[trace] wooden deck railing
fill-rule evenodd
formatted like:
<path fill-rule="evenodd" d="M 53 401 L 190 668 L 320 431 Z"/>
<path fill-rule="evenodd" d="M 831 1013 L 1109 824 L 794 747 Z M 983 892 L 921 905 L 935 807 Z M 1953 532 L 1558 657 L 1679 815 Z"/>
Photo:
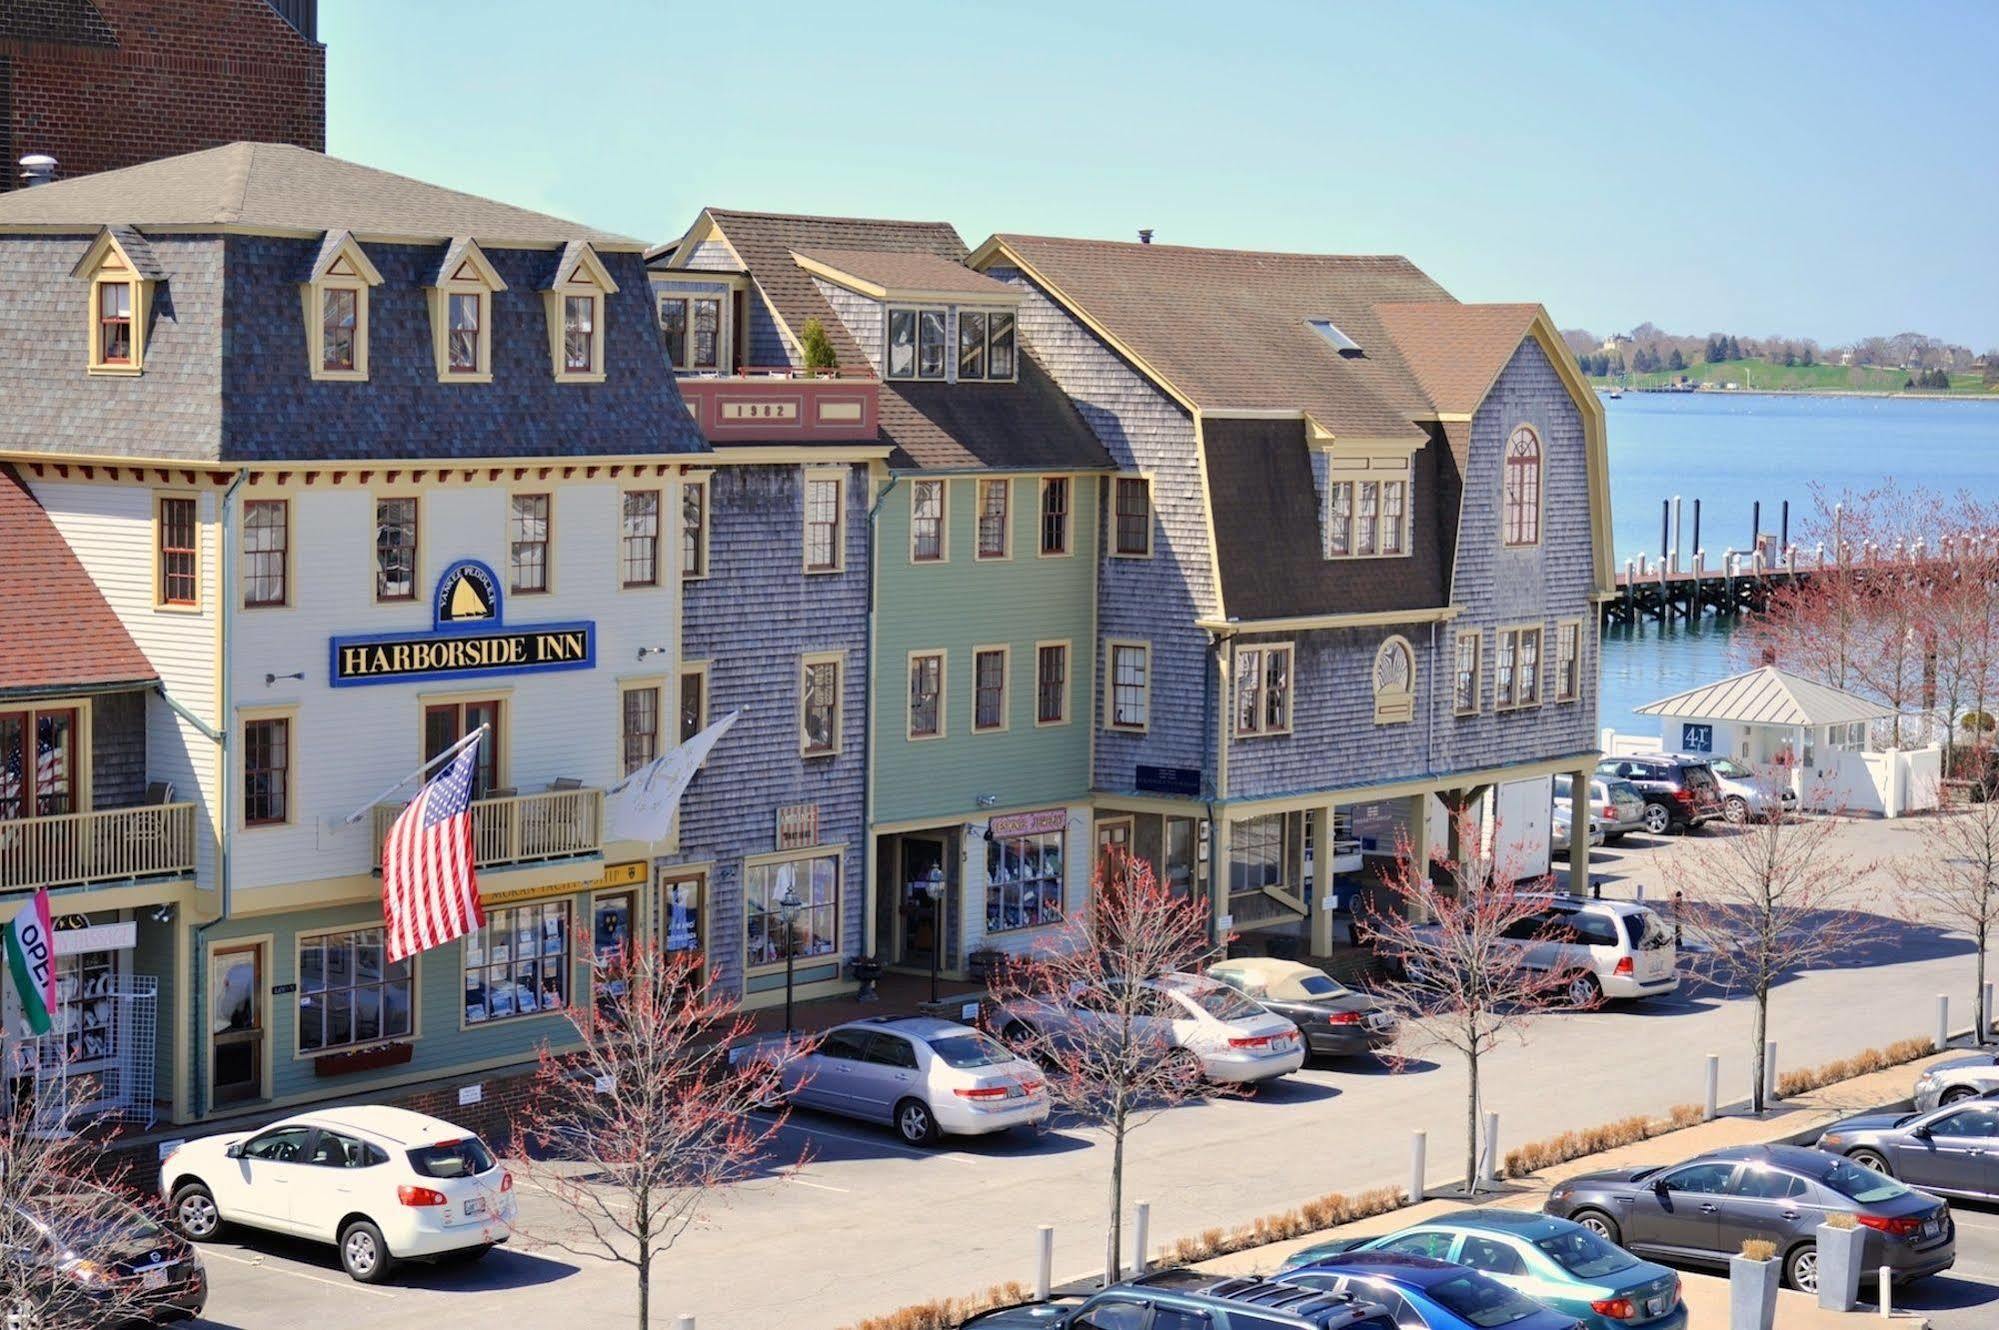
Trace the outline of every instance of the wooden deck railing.
<path fill-rule="evenodd" d="M 81 885 L 191 873 L 195 865 L 195 806 L 191 803 L 173 803 L 0 821 L 0 891 Z"/>
<path fill-rule="evenodd" d="M 583 789 L 534 793 L 472 802 L 476 867 L 489 868 L 595 853 L 602 849 L 602 789 Z M 406 802 L 376 805 L 373 811 L 375 861 L 379 866 L 384 840 L 395 819 L 407 806 Z"/>

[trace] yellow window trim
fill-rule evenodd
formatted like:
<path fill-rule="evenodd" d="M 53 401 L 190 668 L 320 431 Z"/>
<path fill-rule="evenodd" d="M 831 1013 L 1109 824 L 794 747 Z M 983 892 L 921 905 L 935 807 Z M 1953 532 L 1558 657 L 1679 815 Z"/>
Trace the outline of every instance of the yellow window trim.
<path fill-rule="evenodd" d="M 289 493 L 269 492 L 253 492 L 243 495 L 238 534 L 238 606 L 246 614 L 293 608 L 296 599 L 295 558 L 295 524 L 291 499 Z M 283 505 L 285 562 L 283 600 L 252 604 L 248 599 L 248 550 L 241 545 L 248 535 L 247 505 L 258 502 L 274 502 Z"/>
<path fill-rule="evenodd" d="M 1294 704 L 1297 693 L 1295 641 L 1276 641 L 1238 642 L 1235 646 L 1237 661 L 1244 652 L 1259 652 L 1257 683 L 1260 719 L 1265 706 L 1264 694 L 1268 686 L 1269 655 L 1280 653 L 1287 657 L 1286 675 L 1287 685 L 1283 724 L 1279 727 L 1241 728 L 1241 711 L 1239 693 L 1246 675 L 1239 663 L 1233 670 L 1229 723 L 1232 738 L 1249 740 L 1287 737 L 1293 733 Z"/>
<path fill-rule="evenodd" d="M 1036 641 L 1033 682 L 1036 728 L 1051 728 L 1072 724 L 1072 707 L 1071 702 L 1074 668 L 1074 654 L 1072 642 L 1067 638 Z M 1062 650 L 1064 663 L 1060 714 L 1055 720 L 1043 720 L 1040 716 L 1040 685 L 1039 662 L 1043 648 L 1058 648 Z"/>
<path fill-rule="evenodd" d="M 1103 646 L 1104 678 L 1104 728 L 1122 733 L 1149 733 L 1150 706 L 1152 695 L 1150 661 L 1150 642 L 1146 640 L 1122 638 L 1105 638 Z M 1116 651 L 1121 648 L 1135 648 L 1143 653 L 1145 675 L 1144 680 L 1145 705 L 1143 719 L 1136 725 L 1117 723 L 1115 719 L 1116 675 Z"/>
<path fill-rule="evenodd" d="M 358 1040 L 322 1049 L 307 1051 L 298 1049 L 297 1009 L 299 1000 L 305 995 L 302 986 L 302 955 L 307 943 L 315 939 L 369 930 L 383 931 L 386 940 L 386 925 L 379 921 L 362 920 L 349 924 L 300 930 L 293 935 L 293 992 L 275 995 L 286 1004 L 283 1011 L 290 1016 L 294 1050 L 291 1062 L 308 1063 L 330 1054 L 336 1054 L 384 1042 L 415 1043 L 422 1035 L 421 973 L 422 952 L 409 957 L 411 998 L 410 1009 L 411 1030 L 407 1035 L 383 1036 L 374 1040 Z M 268 1037 L 270 1020 L 279 1015 L 267 996 L 265 1008 L 267 1015 L 266 1044 L 272 1042 Z M 220 939 L 216 947 L 234 946 L 238 939 Z M 267 976 L 266 993 L 271 988 Z"/>
<path fill-rule="evenodd" d="M 421 603 L 424 599 L 423 580 L 423 557 L 426 516 L 424 487 L 410 483 L 397 483 L 371 487 L 367 511 L 367 547 L 370 551 L 368 571 L 371 604 L 399 606 Z M 383 500 L 414 500 L 416 517 L 412 569 L 412 593 L 409 597 L 385 598 L 379 595 L 378 569 L 376 545 L 379 529 L 378 506 Z"/>
<path fill-rule="evenodd" d="M 847 492 L 848 475 L 844 468 L 826 467 L 809 467 L 804 470 L 801 486 L 801 567 L 808 575 L 829 575 L 841 573 L 845 568 L 845 544 L 848 537 Z M 832 483 L 836 485 L 835 524 L 833 547 L 833 564 L 826 566 L 811 565 L 810 540 L 803 538 L 809 525 L 811 486 L 815 483 Z M 703 539 L 705 557 L 706 547 L 706 528 L 704 524 Z"/>
<path fill-rule="evenodd" d="M 1013 555 L 1013 530 L 1015 511 L 1012 477 L 979 478 L 974 486 L 973 507 L 973 543 L 974 561 L 984 563 L 1011 562 Z M 997 485 L 1005 495 L 1004 514 L 1002 525 L 1002 548 L 998 554 L 985 554 L 980 547 L 984 516 L 984 498 L 987 486 Z"/>
<path fill-rule="evenodd" d="M 1495 630 L 1494 651 L 1495 712 L 1527 710 L 1541 706 L 1544 699 L 1540 676 L 1547 664 L 1545 652 L 1545 625 L 1537 622 L 1525 622 L 1498 626 Z M 1519 701 L 1521 676 L 1519 644 L 1522 636 L 1529 633 L 1536 635 L 1535 689 L 1532 701 Z M 1514 644 L 1513 701 L 1502 701 L 1498 693 L 1498 653 L 1504 641 L 1512 637 Z"/>
<path fill-rule="evenodd" d="M 1554 672 L 1555 695 L 1553 701 L 1564 704 L 1579 702 L 1582 692 L 1582 661 L 1586 639 L 1584 620 L 1572 617 L 1555 621 L 1555 653 L 1551 662 Z M 1564 693 L 1560 662 L 1560 655 L 1563 632 L 1568 629 L 1575 629 L 1575 648 L 1576 686 L 1573 691 Z"/>
<path fill-rule="evenodd" d="M 541 480 L 531 484 L 512 485 L 507 488 L 507 500 L 504 511 L 502 541 L 507 595 L 545 596 L 555 593 L 555 528 L 557 487 L 553 481 Z M 513 583 L 513 502 L 516 497 L 542 496 L 547 499 L 547 526 L 544 552 L 543 587 L 531 589 L 516 588 Z"/>
<path fill-rule="evenodd" d="M 1108 525 L 1109 541 L 1108 557 L 1116 559 L 1137 560 L 1148 560 L 1154 557 L 1154 529 L 1157 519 L 1157 512 L 1153 502 L 1153 482 L 1150 473 L 1124 474 L 1111 475 L 1111 511 Z M 1143 550 L 1127 551 L 1119 549 L 1119 523 L 1121 516 L 1119 501 L 1121 486 L 1128 481 L 1142 486 L 1146 505 L 1146 524 Z"/>
<path fill-rule="evenodd" d="M 94 805 L 90 789 L 94 776 L 94 695 L 72 697 L 51 697 L 0 704 L 0 715 L 14 714 L 29 715 L 35 713 L 74 710 L 77 714 L 72 746 L 71 792 L 72 812 L 91 812 Z M 23 797 L 30 805 L 35 797 L 32 790 L 26 790 Z"/>
<path fill-rule="evenodd" d="M 514 710 L 514 688 L 509 686 L 484 689 L 461 688 L 450 691 L 420 692 L 416 695 L 415 754 L 419 763 L 423 760 L 426 712 L 433 706 L 462 705 L 466 703 L 496 702 L 500 704 L 498 761 L 494 764 L 493 787 L 508 788 L 512 783 L 508 769 L 512 757 L 511 726 Z"/>
<path fill-rule="evenodd" d="M 680 498 L 677 486 L 669 488 L 671 478 L 661 477 L 653 484 L 620 485 L 617 489 L 617 532 L 613 543 L 613 585 L 621 592 L 640 592 L 657 590 L 667 584 L 670 556 L 668 543 L 673 534 L 669 529 L 668 501 Z M 624 502 L 629 495 L 651 492 L 656 498 L 656 528 L 652 578 L 648 581 L 630 582 L 625 581 L 625 559 Z"/>
<path fill-rule="evenodd" d="M 801 654 L 798 679 L 799 689 L 799 703 L 797 719 L 797 735 L 801 757 L 814 759 L 838 756 L 842 749 L 845 719 L 845 651 L 821 651 Z M 833 701 L 832 745 L 825 747 L 812 747 L 806 725 L 807 675 L 815 665 L 834 665 L 835 682 Z"/>
<path fill-rule="evenodd" d="M 1501 545 L 1503 549 L 1516 550 L 1536 549 L 1543 544 L 1546 528 L 1546 480 L 1548 465 L 1547 441 L 1540 428 L 1529 421 L 1521 420 L 1507 431 L 1502 444 L 1499 504 Z M 1523 428 L 1533 436 L 1537 449 L 1535 470 L 1536 490 L 1534 499 L 1535 533 L 1533 540 L 1514 542 L 1506 538 L 1506 498 L 1505 494 L 1506 468 L 1512 440 Z"/>
<path fill-rule="evenodd" d="M 557 383 L 602 383 L 605 379 L 605 321 L 608 310 L 607 297 L 620 289 L 591 247 L 582 244 L 559 266 L 548 289 L 543 294 L 548 330 L 552 374 Z M 582 296 L 592 301 L 590 368 L 586 370 L 569 370 L 565 353 L 565 299 Z"/>
<path fill-rule="evenodd" d="M 1050 559 L 1073 557 L 1075 550 L 1075 513 L 1078 488 L 1074 474 L 1051 473 L 1037 476 L 1034 511 L 1035 521 L 1034 535 L 1037 557 Z M 1061 551 L 1049 551 L 1043 548 L 1042 534 L 1045 517 L 1044 509 L 1046 484 L 1054 479 L 1066 482 L 1067 503 L 1063 515 L 1063 545 Z"/>
<path fill-rule="evenodd" d="M 308 282 L 300 285 L 307 337 L 309 376 L 316 381 L 361 382 L 368 381 L 369 312 L 370 288 L 381 285 L 384 280 L 358 242 L 349 234 L 319 261 Z M 323 363 L 323 296 L 330 290 L 350 290 L 356 292 L 356 314 L 354 368 L 350 370 L 325 369 Z"/>
<path fill-rule="evenodd" d="M 625 743 L 625 698 L 628 693 L 649 690 L 656 691 L 656 720 L 657 726 L 655 758 L 677 746 L 678 698 L 674 696 L 670 709 L 667 688 L 669 681 L 677 683 L 677 675 L 670 679 L 665 673 L 633 676 L 620 676 L 615 679 L 617 712 L 615 719 L 616 748 L 613 762 L 614 778 L 606 784 L 614 784 L 628 774 L 623 770 Z"/>
<path fill-rule="evenodd" d="M 1454 716 L 1471 717 L 1482 714 L 1483 686 L 1484 632 L 1480 629 L 1460 629 L 1453 639 L 1452 678 Z M 1455 696 L 1458 653 L 1468 638 L 1471 642 L 1473 654 L 1471 677 L 1471 697 L 1469 709 L 1457 706 Z"/>
<path fill-rule="evenodd" d="M 701 571 L 697 573 L 689 572 L 684 565 L 679 570 L 682 581 L 702 581 L 710 577 L 710 533 L 712 518 L 712 491 L 710 483 L 713 472 L 684 473 L 679 479 L 680 490 L 691 488 L 699 491 L 699 505 L 701 520 L 697 541 Z M 677 534 L 684 532 L 684 524 L 676 511 L 674 526 Z M 684 494 L 676 490 L 675 501 L 684 503 Z"/>
<path fill-rule="evenodd" d="M 236 714 L 236 752 L 233 756 L 237 793 L 234 808 L 229 811 L 236 831 L 250 834 L 299 825 L 299 782 L 300 704 L 290 704 L 238 707 Z M 281 821 L 250 823 L 245 816 L 246 774 L 243 765 L 248 753 L 247 738 L 248 727 L 253 721 L 282 720 L 287 722 L 285 781 L 285 816 Z"/>
<path fill-rule="evenodd" d="M 440 383 L 463 384 L 483 384 L 492 382 L 491 343 L 494 293 L 506 290 L 506 285 L 475 242 L 468 242 L 459 261 L 459 267 L 451 274 L 442 275 L 437 285 L 427 288 L 432 323 L 435 370 Z M 479 343 L 477 353 L 477 368 L 474 372 L 452 373 L 449 368 L 449 296 L 466 294 L 478 296 L 480 311 Z M 469 267 L 473 277 L 459 276 Z"/>
<path fill-rule="evenodd" d="M 976 645 L 972 648 L 972 704 L 970 708 L 971 733 L 981 735 L 1002 733 L 1011 729 L 1010 718 L 1013 676 L 1010 645 L 1003 643 Z M 997 652 L 1001 658 L 1001 682 L 999 706 L 999 721 L 997 725 L 982 726 L 978 725 L 978 665 L 980 656 Z"/>
<path fill-rule="evenodd" d="M 152 492 L 151 557 L 153 569 L 152 607 L 156 612 L 199 615 L 206 612 L 205 598 L 206 522 L 202 520 L 200 491 L 188 489 L 157 489 Z M 164 502 L 171 499 L 187 499 L 195 504 L 195 599 L 191 604 L 168 603 L 165 598 L 165 580 L 164 557 L 161 545 L 161 510 Z"/>
<path fill-rule="evenodd" d="M 907 654 L 904 690 L 905 712 L 905 738 L 910 742 L 927 742 L 946 738 L 949 732 L 947 699 L 948 695 L 948 650 L 943 648 L 910 650 Z M 932 658 L 938 659 L 937 726 L 934 732 L 918 734 L 913 728 L 914 701 L 911 686 L 915 665 L 918 660 Z"/>
<path fill-rule="evenodd" d="M 102 229 L 72 273 L 90 281 L 87 303 L 86 352 L 87 374 L 101 377 L 133 377 L 143 374 L 149 315 L 156 281 L 144 278 L 109 228 Z M 101 359 L 100 325 L 101 293 L 106 284 L 125 284 L 131 287 L 130 339 L 131 347 L 129 362 L 106 362 Z"/>
<path fill-rule="evenodd" d="M 950 563 L 950 503 L 951 495 L 949 477 L 925 477 L 912 480 L 910 484 L 909 521 L 909 562 L 914 565 L 937 565 Z M 936 485 L 938 494 L 938 555 L 933 558 L 919 557 L 917 553 L 917 493 L 926 485 Z"/>

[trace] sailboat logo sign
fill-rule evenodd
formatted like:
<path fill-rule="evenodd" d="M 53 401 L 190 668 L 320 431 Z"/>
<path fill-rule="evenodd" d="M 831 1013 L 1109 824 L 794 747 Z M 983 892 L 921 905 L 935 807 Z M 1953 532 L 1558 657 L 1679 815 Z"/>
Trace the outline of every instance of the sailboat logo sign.
<path fill-rule="evenodd" d="M 439 579 L 432 601 L 432 624 L 429 631 L 335 637 L 330 640 L 330 683 L 334 686 L 368 685 L 434 678 L 466 678 L 591 668 L 595 662 L 595 623 L 575 622 L 506 627 L 500 585 L 492 569 L 478 560 L 461 560 L 451 565 Z"/>

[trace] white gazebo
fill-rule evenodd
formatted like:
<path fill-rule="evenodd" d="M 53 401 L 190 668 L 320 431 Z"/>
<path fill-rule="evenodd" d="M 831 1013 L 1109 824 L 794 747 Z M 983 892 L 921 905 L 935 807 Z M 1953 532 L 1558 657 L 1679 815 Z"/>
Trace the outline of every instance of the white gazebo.
<path fill-rule="evenodd" d="M 1659 745 L 1666 751 L 1726 757 L 1753 768 L 1787 768 L 1802 799 L 1855 812 L 1873 812 L 1891 816 L 1936 805 L 1941 753 L 1934 747 L 1912 751 L 1877 748 L 1872 737 L 1873 722 L 1893 717 L 1895 710 L 1863 697 L 1773 667 L 1764 666 L 1638 707 L 1639 714 L 1660 716 Z"/>

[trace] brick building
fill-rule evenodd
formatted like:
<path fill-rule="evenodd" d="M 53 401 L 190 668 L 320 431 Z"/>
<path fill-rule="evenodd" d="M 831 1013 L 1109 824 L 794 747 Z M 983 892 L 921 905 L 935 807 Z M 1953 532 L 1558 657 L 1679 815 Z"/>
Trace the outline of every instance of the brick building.
<path fill-rule="evenodd" d="M 325 146 L 325 49 L 316 38 L 316 0 L 8 0 L 0 6 L 0 163 L 0 192 L 19 185 L 14 163 L 29 153 L 55 156 L 64 177 L 95 173 L 241 140 L 288 143 L 322 152 Z"/>

